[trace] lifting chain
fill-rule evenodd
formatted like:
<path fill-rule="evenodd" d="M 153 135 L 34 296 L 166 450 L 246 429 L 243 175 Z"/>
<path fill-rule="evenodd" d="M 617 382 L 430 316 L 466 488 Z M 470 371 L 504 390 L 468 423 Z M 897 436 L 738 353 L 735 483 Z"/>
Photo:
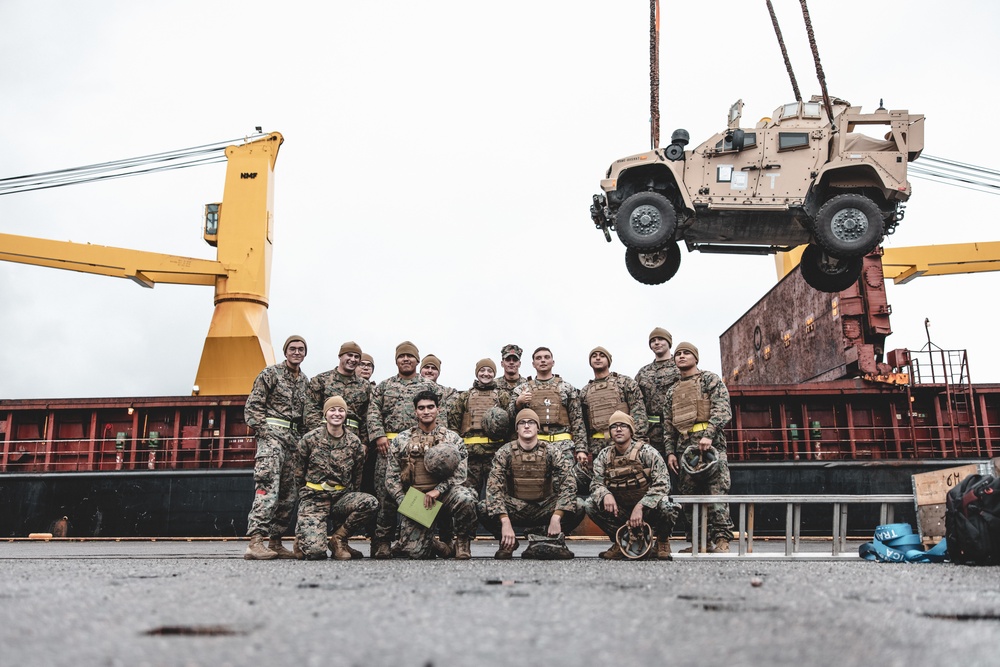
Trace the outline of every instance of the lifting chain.
<path fill-rule="evenodd" d="M 818 79 L 821 89 L 824 103 L 831 125 L 833 131 L 836 132 L 836 126 L 833 121 L 832 105 L 828 94 L 825 77 L 820 60 L 806 0 L 800 0 L 804 20 L 810 45 L 814 59 Z"/>
<path fill-rule="evenodd" d="M 660 129 L 659 124 L 660 119 L 659 110 L 659 59 L 658 55 L 659 33 L 659 0 L 650 0 L 650 116 L 651 148 L 655 151 L 659 146 Z"/>

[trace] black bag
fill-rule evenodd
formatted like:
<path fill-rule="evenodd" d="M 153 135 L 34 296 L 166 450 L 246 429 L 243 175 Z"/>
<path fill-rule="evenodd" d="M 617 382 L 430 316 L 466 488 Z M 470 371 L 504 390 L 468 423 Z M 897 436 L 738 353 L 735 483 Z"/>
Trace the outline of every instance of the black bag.
<path fill-rule="evenodd" d="M 987 475 L 971 474 L 961 481 L 948 492 L 946 500 L 946 535 L 948 556 L 952 562 L 979 565 L 1000 565 L 1000 479 Z"/>

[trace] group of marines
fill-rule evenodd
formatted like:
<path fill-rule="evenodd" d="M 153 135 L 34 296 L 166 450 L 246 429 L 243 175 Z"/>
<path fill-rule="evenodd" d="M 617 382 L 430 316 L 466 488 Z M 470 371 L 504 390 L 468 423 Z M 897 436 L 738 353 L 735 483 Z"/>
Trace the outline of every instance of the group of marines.
<path fill-rule="evenodd" d="M 406 340 L 395 348 L 396 374 L 377 384 L 371 381 L 375 361 L 351 340 L 340 347 L 338 367 L 309 379 L 300 368 L 308 349 L 302 336 L 290 336 L 283 346 L 285 360 L 261 371 L 246 402 L 245 419 L 256 435 L 255 494 L 248 520 L 249 545 L 243 557 L 250 560 L 284 558 L 349 560 L 363 555 L 347 543 L 350 536 L 366 533 L 371 537 L 371 558 L 471 558 L 470 546 L 480 523 L 500 542 L 495 558 L 508 560 L 520 546 L 517 532 L 556 544 L 547 557 L 572 558 L 562 539 L 588 516 L 613 542 L 600 556 L 612 560 L 625 558 L 619 529 L 650 531 L 648 557 L 670 560 L 670 537 L 682 508 L 670 498 L 670 473 L 677 475 L 679 494 L 725 495 L 731 487 L 723 428 L 732 418 L 728 392 L 719 375 L 698 369 L 698 349 L 690 343 L 679 343 L 671 355 L 672 335 L 658 326 L 647 339 L 655 358 L 632 378 L 611 371 L 612 353 L 598 345 L 588 355 L 594 378 L 579 391 L 553 372 L 554 358 L 550 349 L 540 346 L 531 355 L 535 378 L 520 376 L 522 348 L 512 343 L 501 348 L 501 374 L 490 358 L 476 363 L 472 386 L 463 392 L 437 384 L 442 362 L 433 354 L 421 359 L 416 345 Z M 733 528 L 726 502 L 708 506 L 709 551 L 728 551 Z M 421 491 L 424 508 L 442 505 L 431 529 L 397 512 L 410 486 Z M 298 502 L 294 548 L 281 544 Z"/>

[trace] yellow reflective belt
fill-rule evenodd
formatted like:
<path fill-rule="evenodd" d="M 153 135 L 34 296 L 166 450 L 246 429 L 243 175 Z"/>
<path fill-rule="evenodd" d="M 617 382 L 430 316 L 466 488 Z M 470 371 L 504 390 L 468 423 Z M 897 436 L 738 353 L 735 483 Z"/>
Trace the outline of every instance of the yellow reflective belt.
<path fill-rule="evenodd" d="M 399 434 L 394 432 L 392 433 L 387 433 L 384 435 L 388 438 L 387 439 L 391 441 L 395 439 L 398 435 Z"/>
<path fill-rule="evenodd" d="M 353 419 L 347 418 L 345 424 L 346 422 L 346 425 L 355 429 L 359 428 L 360 425 L 359 422 Z"/>
<path fill-rule="evenodd" d="M 555 442 L 565 440 L 571 440 L 572 436 L 567 433 L 561 433 L 557 434 L 547 435 L 540 434 L 537 436 L 539 440 L 543 440 L 547 442 Z"/>
<path fill-rule="evenodd" d="M 306 482 L 306 486 L 311 489 L 319 491 L 341 491 L 347 488 L 342 485 L 330 485 L 325 482 L 319 484 L 310 482 Z"/>
<path fill-rule="evenodd" d="M 695 423 L 689 430 L 688 433 L 696 433 L 705 430 L 709 428 L 710 424 L 706 422 Z"/>
<path fill-rule="evenodd" d="M 651 424 L 657 424 L 661 423 L 661 418 L 658 416 L 649 416 L 647 421 Z"/>
<path fill-rule="evenodd" d="M 607 437 L 605 433 L 601 432 L 591 435 L 592 440 L 593 439 L 604 439 Z"/>
<path fill-rule="evenodd" d="M 266 423 L 271 426 L 275 426 L 283 428 L 289 428 L 292 426 L 290 421 L 278 418 L 269 418 L 271 417 L 265 419 Z"/>
<path fill-rule="evenodd" d="M 500 441 L 492 440 L 488 437 L 478 436 L 472 436 L 463 438 L 464 444 L 486 444 L 497 443 Z"/>

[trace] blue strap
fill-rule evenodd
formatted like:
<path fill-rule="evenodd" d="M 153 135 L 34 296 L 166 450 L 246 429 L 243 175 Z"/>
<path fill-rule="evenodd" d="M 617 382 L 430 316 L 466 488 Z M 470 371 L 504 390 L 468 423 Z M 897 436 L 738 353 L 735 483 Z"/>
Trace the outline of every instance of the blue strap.
<path fill-rule="evenodd" d="M 883 562 L 941 562 L 945 560 L 947 549 L 946 540 L 942 539 L 938 544 L 931 549 L 926 551 L 920 548 L 921 540 L 919 534 L 914 534 L 911 525 L 901 523 L 881 525 L 876 528 L 872 542 L 863 544 L 859 548 L 859 556 L 867 560 L 873 560 Z"/>

